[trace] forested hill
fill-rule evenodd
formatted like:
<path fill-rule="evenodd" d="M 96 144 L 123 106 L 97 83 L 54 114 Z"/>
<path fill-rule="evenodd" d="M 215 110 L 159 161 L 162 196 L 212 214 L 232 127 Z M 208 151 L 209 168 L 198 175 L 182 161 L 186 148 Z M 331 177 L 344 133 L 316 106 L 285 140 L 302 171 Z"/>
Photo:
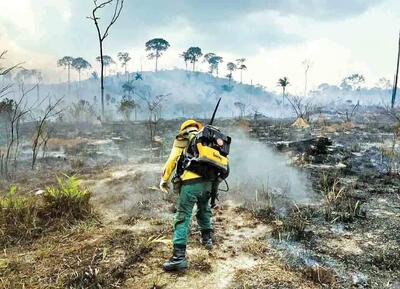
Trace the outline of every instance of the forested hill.
<path fill-rule="evenodd" d="M 146 99 L 155 100 L 157 96 L 162 95 L 162 109 L 164 117 L 189 116 L 203 117 L 210 115 L 219 97 L 224 98 L 218 115 L 227 116 L 237 115 L 244 111 L 248 113 L 263 110 L 262 108 L 273 105 L 277 96 L 273 93 L 267 91 L 259 85 L 241 84 L 237 81 L 213 76 L 208 73 L 177 70 L 164 70 L 156 72 L 131 73 L 127 75 L 120 74 L 106 77 L 105 82 L 105 94 L 106 110 L 117 110 L 120 102 L 124 97 L 133 99 L 143 106 Z M 49 93 L 55 96 L 64 96 L 66 102 L 75 102 L 79 100 L 85 100 L 97 107 L 100 106 L 100 81 L 93 76 L 89 79 L 78 82 L 72 82 L 68 90 L 68 83 L 43 85 L 42 93 Z"/>

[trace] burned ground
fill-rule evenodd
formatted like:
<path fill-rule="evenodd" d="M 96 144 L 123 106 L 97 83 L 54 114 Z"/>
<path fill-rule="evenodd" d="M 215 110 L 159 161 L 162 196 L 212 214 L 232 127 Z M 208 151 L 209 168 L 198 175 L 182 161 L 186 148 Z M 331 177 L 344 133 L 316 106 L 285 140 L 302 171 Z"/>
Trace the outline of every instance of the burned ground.
<path fill-rule="evenodd" d="M 159 129 L 160 138 L 150 146 L 143 136 L 146 129 L 142 123 L 112 123 L 100 125 L 83 125 L 77 130 L 67 124 L 60 124 L 57 135 L 50 141 L 47 157 L 39 161 L 37 170 L 32 172 L 21 169 L 11 179 L 0 183 L 1 190 L 5 191 L 11 183 L 17 185 L 19 195 L 39 196 L 45 188 L 54 184 L 56 175 L 76 175 L 92 194 L 91 203 L 97 216 L 41 233 L 32 240 L 5 244 L 0 256 L 0 288 L 274 288 L 395 288 L 399 285 L 400 273 L 400 180 L 394 159 L 388 151 L 393 137 L 385 119 L 369 120 L 367 116 L 350 124 L 337 119 L 313 122 L 310 129 L 291 128 L 292 121 L 263 119 L 244 121 L 225 120 L 219 122 L 225 130 L 232 131 L 238 127 L 247 134 L 274 149 L 276 154 L 286 155 L 292 166 L 297 167 L 308 175 L 311 183 L 310 198 L 306 203 L 294 200 L 273 188 L 265 188 L 254 194 L 244 194 L 245 185 L 240 190 L 233 186 L 231 192 L 222 194 L 219 208 L 214 211 L 216 249 L 208 253 L 198 242 L 199 234 L 193 222 L 188 254 L 190 263 L 190 270 L 177 274 L 162 273 L 161 265 L 170 255 L 170 243 L 175 195 L 164 196 L 156 189 L 162 164 L 168 152 L 178 121 L 161 121 Z"/>

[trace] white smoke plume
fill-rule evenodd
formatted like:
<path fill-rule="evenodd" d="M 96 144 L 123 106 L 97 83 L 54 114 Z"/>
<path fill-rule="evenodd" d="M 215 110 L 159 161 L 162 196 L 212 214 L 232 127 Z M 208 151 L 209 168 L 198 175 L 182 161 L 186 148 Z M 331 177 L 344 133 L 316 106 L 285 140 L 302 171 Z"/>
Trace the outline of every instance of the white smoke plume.
<path fill-rule="evenodd" d="M 256 194 L 262 190 L 284 195 L 295 202 L 302 203 L 306 202 L 310 199 L 312 191 L 311 186 L 311 182 L 307 179 L 307 174 L 291 166 L 290 161 L 288 157 L 275 151 L 266 145 L 256 140 L 251 140 L 243 133 L 233 133 L 230 156 L 230 166 L 231 172 L 229 178 L 230 189 L 234 192 L 240 190 L 240 195 L 247 200 L 256 200 Z"/>

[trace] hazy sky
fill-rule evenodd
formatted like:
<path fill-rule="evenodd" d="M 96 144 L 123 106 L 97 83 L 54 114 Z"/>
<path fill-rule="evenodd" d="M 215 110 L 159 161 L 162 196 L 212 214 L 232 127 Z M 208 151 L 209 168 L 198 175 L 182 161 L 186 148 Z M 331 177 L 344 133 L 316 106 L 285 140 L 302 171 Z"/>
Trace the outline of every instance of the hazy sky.
<path fill-rule="evenodd" d="M 160 60 L 160 68 L 184 68 L 184 61 L 177 55 L 190 46 L 200 46 L 204 52 L 214 52 L 224 57 L 225 64 L 240 57 L 246 57 L 248 69 L 244 74 L 244 81 L 258 83 L 275 90 L 277 79 L 283 76 L 288 76 L 292 84 L 290 89 L 294 92 L 302 91 L 304 80 L 302 61 L 309 58 L 313 63 L 309 73 L 311 88 L 322 82 L 338 84 L 343 77 L 351 73 L 363 73 L 369 85 L 373 85 L 381 77 L 393 78 L 397 46 L 397 37 L 400 27 L 400 0 L 229 0 L 155 0 L 151 1 L 125 0 L 125 7 L 118 22 L 111 29 L 110 36 L 105 41 L 105 53 L 115 57 L 118 51 L 129 51 L 133 58 L 129 66 L 130 70 L 138 70 L 142 61 L 144 71 L 154 69 L 154 62 L 145 58 L 144 43 L 153 37 L 162 37 L 170 42 L 171 47 Z M 65 55 L 85 57 L 97 70 L 98 66 L 94 59 L 99 55 L 94 24 L 85 17 L 90 15 L 93 4 L 92 0 L 0 0 L 0 50 L 9 50 L 8 61 L 25 61 L 25 67 L 42 69 L 46 80 L 50 82 L 66 81 L 66 72 L 56 66 L 56 60 Z M 202 62 L 198 68 L 204 72 L 208 69 Z M 100 21 L 105 23 L 109 16 L 106 12 Z M 115 70 L 121 70 L 120 66 L 115 66 Z"/>

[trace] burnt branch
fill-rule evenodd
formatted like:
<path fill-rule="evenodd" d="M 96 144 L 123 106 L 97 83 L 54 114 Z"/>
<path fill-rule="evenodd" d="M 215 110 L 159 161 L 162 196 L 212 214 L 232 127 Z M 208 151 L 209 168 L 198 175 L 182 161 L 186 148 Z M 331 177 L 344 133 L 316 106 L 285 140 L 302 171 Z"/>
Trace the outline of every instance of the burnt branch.
<path fill-rule="evenodd" d="M 61 102 L 63 98 L 59 98 L 54 104 L 49 104 L 44 113 L 43 116 L 39 117 L 36 123 L 35 132 L 33 137 L 32 150 L 32 156 L 31 169 L 34 170 L 38 154 L 41 148 L 45 149 L 45 148 L 50 137 L 50 130 L 48 126 L 48 120 L 62 112 L 62 110 L 55 111 L 56 109 Z"/>
<path fill-rule="evenodd" d="M 286 97 L 290 104 L 297 117 L 298 118 L 302 118 L 308 121 L 311 115 L 315 110 L 315 107 L 313 103 L 311 98 L 306 99 L 306 98 L 298 96 L 286 96 Z"/>

